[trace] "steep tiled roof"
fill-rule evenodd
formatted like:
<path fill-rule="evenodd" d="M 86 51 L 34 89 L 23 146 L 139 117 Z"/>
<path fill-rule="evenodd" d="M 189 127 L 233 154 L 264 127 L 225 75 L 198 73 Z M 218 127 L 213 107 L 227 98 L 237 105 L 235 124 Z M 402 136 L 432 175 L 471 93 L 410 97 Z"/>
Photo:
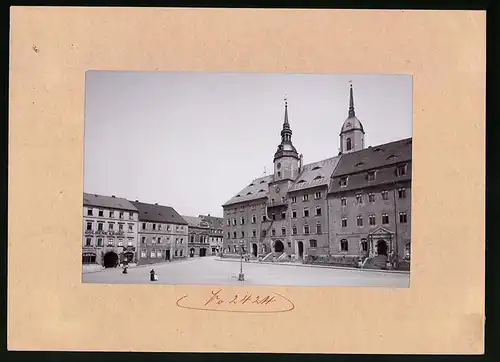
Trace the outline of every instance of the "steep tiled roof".
<path fill-rule="evenodd" d="M 136 207 L 126 199 L 112 196 L 106 196 L 93 194 L 83 193 L 83 205 L 113 209 L 131 211 L 137 212 Z"/>
<path fill-rule="evenodd" d="M 411 162 L 412 138 L 397 141 L 372 147 L 355 152 L 342 155 L 337 167 L 333 173 L 329 189 L 329 193 L 342 192 L 361 188 L 395 182 L 407 181 L 411 181 L 411 167 L 408 167 L 406 175 L 402 176 L 396 176 L 395 171 L 395 165 L 402 163 L 407 163 Z M 376 169 L 375 181 L 367 181 L 367 171 Z M 348 176 L 347 185 L 342 187 L 340 185 L 340 179 L 345 176 Z"/>
<path fill-rule="evenodd" d="M 202 219 L 198 217 L 188 216 L 182 215 L 182 218 L 187 222 L 190 227 L 201 227 L 200 225 L 202 221 Z"/>
<path fill-rule="evenodd" d="M 154 222 L 169 223 L 183 225 L 187 225 L 187 223 L 172 207 L 154 204 L 151 204 L 139 202 L 131 202 L 133 206 L 135 206 L 139 212 L 139 221 L 149 221 Z"/>
<path fill-rule="evenodd" d="M 199 219 L 200 218 L 208 222 L 212 228 L 217 229 L 219 229 L 223 227 L 223 218 L 211 216 L 209 215 L 199 215 Z"/>
<path fill-rule="evenodd" d="M 318 186 L 327 185 L 329 184 L 330 178 L 338 163 L 340 156 L 334 157 L 317 162 L 304 165 L 303 169 L 301 173 L 289 190 L 290 192 L 298 190 L 305 189 Z"/>
<path fill-rule="evenodd" d="M 223 206 L 244 202 L 261 198 L 266 197 L 269 188 L 268 183 L 273 180 L 273 175 L 268 175 L 263 177 L 255 179 L 235 196 L 226 202 Z"/>

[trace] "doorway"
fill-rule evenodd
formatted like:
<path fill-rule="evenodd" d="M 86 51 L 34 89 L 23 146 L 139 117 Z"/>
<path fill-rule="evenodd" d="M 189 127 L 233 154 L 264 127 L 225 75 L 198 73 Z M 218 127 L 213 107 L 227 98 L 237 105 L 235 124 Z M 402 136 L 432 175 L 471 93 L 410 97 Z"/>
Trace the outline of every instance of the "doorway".
<path fill-rule="evenodd" d="M 195 248 L 191 248 L 190 251 L 190 257 L 194 257 L 195 250 L 193 249 Z"/>
<path fill-rule="evenodd" d="M 130 252 L 126 252 L 125 254 L 124 252 L 124 260 L 128 263 L 132 263 L 133 261 L 134 253 Z"/>
<path fill-rule="evenodd" d="M 253 243 L 252 248 L 253 253 L 252 253 L 254 257 L 257 257 L 258 252 L 258 248 L 256 243 Z"/>
<path fill-rule="evenodd" d="M 274 246 L 275 252 L 280 253 L 284 251 L 284 244 L 279 240 L 277 241 L 276 241 Z"/>
<path fill-rule="evenodd" d="M 165 252 L 165 260 L 171 261 L 170 260 L 170 249 L 167 249 Z"/>
<path fill-rule="evenodd" d="M 205 248 L 201 248 L 200 251 L 200 257 L 202 257 L 206 256 L 206 250 Z"/>
<path fill-rule="evenodd" d="M 377 251 L 378 255 L 387 255 L 387 244 L 385 240 L 379 240 L 377 243 Z"/>
<path fill-rule="evenodd" d="M 304 246 L 302 241 L 299 241 L 298 244 L 298 250 L 299 258 L 302 259 L 303 259 Z"/>
<path fill-rule="evenodd" d="M 118 256 L 116 253 L 112 252 L 109 252 L 104 255 L 104 266 L 105 268 L 116 267 L 118 263 Z"/>

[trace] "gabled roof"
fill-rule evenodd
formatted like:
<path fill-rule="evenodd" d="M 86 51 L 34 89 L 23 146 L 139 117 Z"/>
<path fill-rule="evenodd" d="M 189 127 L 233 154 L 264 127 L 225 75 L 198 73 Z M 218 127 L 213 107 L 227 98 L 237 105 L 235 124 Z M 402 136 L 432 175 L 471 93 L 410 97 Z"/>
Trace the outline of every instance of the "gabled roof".
<path fill-rule="evenodd" d="M 400 140 L 372 147 L 369 147 L 362 150 L 342 155 L 332 177 L 338 177 L 372 169 L 380 168 L 399 163 L 406 162 L 411 160 L 412 138 L 409 138 Z"/>
<path fill-rule="evenodd" d="M 222 205 L 227 206 L 233 204 L 254 200 L 261 198 L 266 197 L 269 189 L 268 183 L 273 180 L 273 175 L 269 175 L 255 179 L 235 196 Z"/>
<path fill-rule="evenodd" d="M 155 204 L 151 204 L 134 201 L 130 203 L 136 207 L 139 213 L 139 221 L 145 221 L 165 223 L 169 223 L 182 225 L 186 225 L 188 224 L 172 207 Z"/>
<path fill-rule="evenodd" d="M 113 196 L 108 196 L 93 194 L 83 193 L 83 205 L 86 206 L 100 207 L 104 208 L 122 210 L 129 211 L 133 211 L 137 212 L 138 211 L 136 207 L 126 199 Z"/>
<path fill-rule="evenodd" d="M 290 188 L 288 192 L 320 186 L 329 186 L 330 178 L 338 163 L 340 156 L 334 157 L 317 162 L 308 164 L 303 166 L 303 169 L 300 174 Z"/>
<path fill-rule="evenodd" d="M 223 218 L 219 217 L 216 217 L 208 215 L 199 215 L 198 217 L 208 222 L 212 228 L 217 229 L 223 228 Z"/>
<path fill-rule="evenodd" d="M 209 228 L 209 223 L 205 221 L 200 217 L 186 216 L 183 215 L 182 218 L 188 223 L 189 227 L 205 228 Z"/>

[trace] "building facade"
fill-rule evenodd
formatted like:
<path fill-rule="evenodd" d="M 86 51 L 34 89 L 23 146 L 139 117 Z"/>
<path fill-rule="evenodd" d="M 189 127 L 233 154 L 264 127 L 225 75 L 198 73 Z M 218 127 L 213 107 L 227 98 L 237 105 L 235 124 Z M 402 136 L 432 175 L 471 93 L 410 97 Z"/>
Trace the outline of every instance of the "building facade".
<path fill-rule="evenodd" d="M 293 143 L 286 99 L 280 143 L 274 155 L 274 173 L 254 180 L 223 205 L 224 214 L 223 221 L 224 253 L 231 254 L 244 253 L 264 261 L 276 261 L 293 260 L 311 262 L 322 260 L 326 262 L 388 268 L 389 256 L 399 260 L 408 259 L 410 242 L 411 138 L 374 147 L 365 148 L 365 133 L 362 123 L 355 115 L 353 90 L 351 85 L 349 92 L 349 104 L 348 115 L 341 126 L 338 155 L 318 162 L 304 164 L 303 155 L 299 154 Z M 383 255 L 388 259 L 381 264 L 379 255 Z M 373 194 L 384 198 L 377 201 Z"/>
<path fill-rule="evenodd" d="M 138 211 L 138 264 L 149 264 L 163 262 L 187 257 L 188 233 L 188 224 L 172 207 L 155 204 L 144 203 L 137 200 L 131 203 Z"/>
<path fill-rule="evenodd" d="M 184 220 L 188 223 L 188 252 L 189 257 L 196 257 L 194 256 L 203 257 L 209 255 L 210 251 L 209 239 L 210 235 L 210 224 L 199 217 L 186 216 L 182 216 Z"/>
<path fill-rule="evenodd" d="M 112 196 L 107 196 L 83 193 L 83 231 L 82 264 L 98 264 L 107 267 L 114 267 L 126 261 L 132 263 L 137 261 L 137 234 L 138 211 L 130 202 L 125 199 Z"/>
<path fill-rule="evenodd" d="M 209 243 L 210 247 L 211 255 L 218 255 L 222 252 L 223 246 L 223 218 L 211 216 L 210 214 L 206 215 L 199 215 L 198 217 L 209 224 L 210 229 L 209 234 Z"/>

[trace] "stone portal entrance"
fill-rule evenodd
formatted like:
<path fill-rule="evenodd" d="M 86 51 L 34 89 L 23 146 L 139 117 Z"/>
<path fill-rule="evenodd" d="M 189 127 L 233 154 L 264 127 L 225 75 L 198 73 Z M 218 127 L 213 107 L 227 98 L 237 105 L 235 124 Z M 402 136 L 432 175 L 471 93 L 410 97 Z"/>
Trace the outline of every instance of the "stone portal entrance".
<path fill-rule="evenodd" d="M 116 267 L 118 263 L 118 256 L 116 253 L 112 252 L 109 252 L 105 254 L 103 259 L 105 268 Z"/>
<path fill-rule="evenodd" d="M 387 255 L 387 245 L 386 241 L 382 239 L 383 240 L 378 240 L 377 245 L 377 254 L 380 255 Z"/>
<path fill-rule="evenodd" d="M 298 255 L 300 259 L 303 259 L 304 247 L 303 243 L 304 242 L 300 241 L 298 243 Z"/>
<path fill-rule="evenodd" d="M 206 250 L 205 248 L 201 248 L 200 251 L 200 257 L 202 257 L 206 256 Z"/>
<path fill-rule="evenodd" d="M 258 252 L 258 248 L 256 243 L 254 243 L 252 247 L 253 255 L 255 257 L 257 257 Z"/>
<path fill-rule="evenodd" d="M 278 253 L 280 253 L 284 251 L 284 245 L 282 241 L 278 240 L 277 240 L 274 245 L 274 251 Z"/>

